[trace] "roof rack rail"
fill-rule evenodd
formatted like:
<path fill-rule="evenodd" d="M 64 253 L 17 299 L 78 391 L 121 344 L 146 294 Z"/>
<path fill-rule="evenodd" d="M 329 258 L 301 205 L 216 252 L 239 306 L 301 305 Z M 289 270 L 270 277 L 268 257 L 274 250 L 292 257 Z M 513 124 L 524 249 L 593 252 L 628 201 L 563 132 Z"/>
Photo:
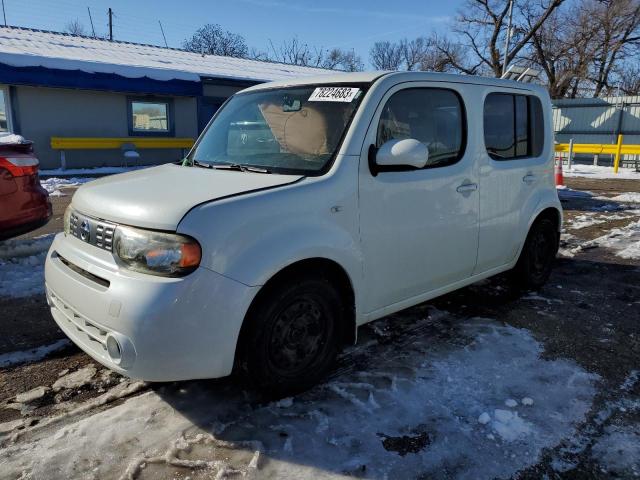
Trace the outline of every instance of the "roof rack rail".
<path fill-rule="evenodd" d="M 513 80 L 523 82 L 530 82 L 539 77 L 540 71 L 529 67 L 523 67 L 516 65 L 510 65 L 505 73 L 500 77 L 503 79 Z"/>

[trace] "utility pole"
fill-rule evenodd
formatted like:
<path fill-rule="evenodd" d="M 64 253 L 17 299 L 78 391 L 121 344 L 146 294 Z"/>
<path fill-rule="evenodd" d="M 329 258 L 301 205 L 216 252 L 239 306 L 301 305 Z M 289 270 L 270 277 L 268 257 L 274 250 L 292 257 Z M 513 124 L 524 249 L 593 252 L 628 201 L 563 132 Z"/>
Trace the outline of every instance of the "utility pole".
<path fill-rule="evenodd" d="M 113 12 L 111 8 L 109 7 L 108 11 L 109 27 L 109 40 L 112 41 L 113 41 Z"/>
<path fill-rule="evenodd" d="M 92 16 L 90 11 L 90 7 L 87 7 L 89 17 L 92 30 L 93 34 L 93 38 L 96 38 L 95 30 L 94 25 L 92 20 Z"/>
<path fill-rule="evenodd" d="M 5 5 L 4 0 L 2 0 L 2 6 L 4 21 L 4 25 L 6 28 L 7 24 L 6 16 Z"/>
<path fill-rule="evenodd" d="M 505 42 L 504 54 L 502 70 L 502 75 L 504 75 L 507 69 L 507 63 L 509 47 L 511 35 L 513 4 L 514 0 L 509 0 L 508 26 Z"/>
<path fill-rule="evenodd" d="M 168 48 L 168 46 L 165 34 L 160 20 L 158 20 L 162 35 L 164 40 L 165 46 L 166 47 Z"/>

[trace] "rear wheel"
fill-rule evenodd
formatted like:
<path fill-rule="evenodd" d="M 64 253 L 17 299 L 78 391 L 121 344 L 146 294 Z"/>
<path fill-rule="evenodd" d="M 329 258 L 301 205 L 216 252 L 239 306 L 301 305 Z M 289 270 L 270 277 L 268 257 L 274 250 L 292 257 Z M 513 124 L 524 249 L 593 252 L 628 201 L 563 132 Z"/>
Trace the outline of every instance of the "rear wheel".
<path fill-rule="evenodd" d="M 275 396 L 281 396 L 305 390 L 320 380 L 326 373 L 335 360 L 339 343 L 338 333 L 343 311 L 340 297 L 337 290 L 325 279 L 303 277 L 289 280 L 273 287 L 263 294 L 249 314 L 244 356 L 244 368 L 251 382 L 260 389 Z"/>
<path fill-rule="evenodd" d="M 512 277 L 515 283 L 520 287 L 526 289 L 538 289 L 542 287 L 549 278 L 558 249 L 559 243 L 559 238 L 557 228 L 554 222 L 548 218 L 542 218 L 535 221 L 530 230 L 519 258 L 518 262 L 512 272 Z"/>

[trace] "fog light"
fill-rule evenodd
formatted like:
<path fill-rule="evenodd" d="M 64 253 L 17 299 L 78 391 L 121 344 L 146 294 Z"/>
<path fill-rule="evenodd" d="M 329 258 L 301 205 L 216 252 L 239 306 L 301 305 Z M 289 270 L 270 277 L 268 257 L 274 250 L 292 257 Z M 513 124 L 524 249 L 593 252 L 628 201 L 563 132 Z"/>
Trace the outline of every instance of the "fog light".
<path fill-rule="evenodd" d="M 106 341 L 108 353 L 111 359 L 115 363 L 119 363 L 122 357 L 122 353 L 120 345 L 114 336 L 109 336 Z"/>
<path fill-rule="evenodd" d="M 114 333 L 109 333 L 106 339 L 106 348 L 111 361 L 116 365 L 122 368 L 127 369 L 133 365 L 136 357 L 136 351 L 131 341 L 125 336 L 121 334 L 113 332 Z"/>

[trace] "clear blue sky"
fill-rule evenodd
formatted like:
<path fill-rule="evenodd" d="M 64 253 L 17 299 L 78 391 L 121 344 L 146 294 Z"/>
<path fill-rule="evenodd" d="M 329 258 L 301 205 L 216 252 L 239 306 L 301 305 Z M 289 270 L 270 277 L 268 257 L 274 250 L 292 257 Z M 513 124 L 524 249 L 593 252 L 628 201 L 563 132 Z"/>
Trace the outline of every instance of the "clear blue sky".
<path fill-rule="evenodd" d="M 304 0 L 157 0 L 153 1 L 135 0 L 4 0 L 8 25 L 13 25 L 61 31 L 70 20 L 78 19 L 90 31 L 87 5 L 91 8 L 96 33 L 103 36 L 107 31 L 107 7 L 114 9 L 114 39 L 163 45 L 158 19 L 162 22 L 169 46 L 177 47 L 199 27 L 206 23 L 218 23 L 227 29 L 245 36 L 248 46 L 267 51 L 270 39 L 276 44 L 297 35 L 299 39 L 315 47 L 354 49 L 368 64 L 368 49 L 373 42 L 381 40 L 396 40 L 403 37 L 410 38 L 436 31 L 445 31 L 447 19 L 455 15 L 462 0 L 435 1 L 429 0 L 363 0 L 359 1 L 331 0 L 318 1 Z"/>

